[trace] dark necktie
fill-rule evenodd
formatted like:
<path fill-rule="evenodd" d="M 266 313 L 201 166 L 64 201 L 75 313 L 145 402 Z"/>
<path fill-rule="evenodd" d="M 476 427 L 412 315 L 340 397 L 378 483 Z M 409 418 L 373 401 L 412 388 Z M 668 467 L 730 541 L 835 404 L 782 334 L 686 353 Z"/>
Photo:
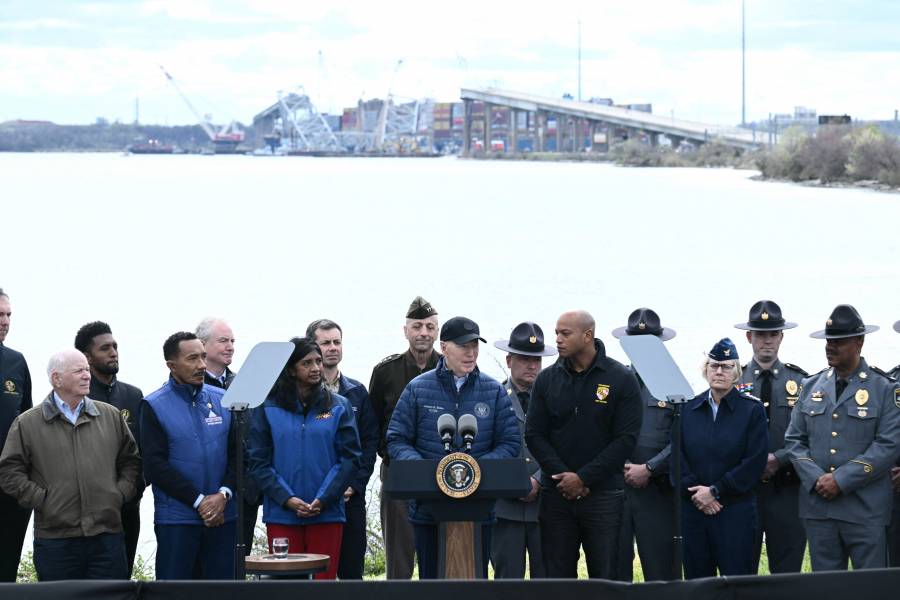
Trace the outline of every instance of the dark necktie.
<path fill-rule="evenodd" d="M 843 392 L 846 388 L 848 384 L 847 380 L 842 378 L 838 378 L 836 382 L 836 396 L 835 401 L 839 400 Z"/>
<path fill-rule="evenodd" d="M 760 397 L 768 414 L 770 419 L 773 411 L 771 399 L 772 393 L 772 373 L 768 370 L 762 370 L 760 373 L 761 382 L 760 391 Z"/>

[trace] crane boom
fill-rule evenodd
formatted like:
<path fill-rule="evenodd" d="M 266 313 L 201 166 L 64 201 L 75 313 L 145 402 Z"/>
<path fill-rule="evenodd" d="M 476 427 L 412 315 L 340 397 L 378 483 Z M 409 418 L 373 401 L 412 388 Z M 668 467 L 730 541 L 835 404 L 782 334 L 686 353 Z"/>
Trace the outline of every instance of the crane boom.
<path fill-rule="evenodd" d="M 161 64 L 160 68 L 173 87 L 184 101 L 194 115 L 198 120 L 200 125 L 208 136 L 211 141 L 216 142 L 216 134 L 211 125 L 197 110 L 190 101 L 188 97 L 184 94 L 177 84 L 174 79 Z"/>

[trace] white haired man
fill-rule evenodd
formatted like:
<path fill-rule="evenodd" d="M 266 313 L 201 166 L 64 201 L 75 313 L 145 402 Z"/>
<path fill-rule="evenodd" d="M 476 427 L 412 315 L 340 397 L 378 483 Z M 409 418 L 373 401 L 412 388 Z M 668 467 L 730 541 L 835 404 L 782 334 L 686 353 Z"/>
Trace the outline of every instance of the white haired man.
<path fill-rule="evenodd" d="M 125 579 L 129 577 L 121 516 L 122 505 L 135 496 L 141 464 L 136 443 L 119 410 L 108 404 L 87 398 L 90 387 L 90 368 L 84 354 L 73 348 L 56 353 L 50 359 L 47 372 L 53 389 L 41 404 L 20 415 L 13 423 L 0 459 L 0 486 L 24 507 L 34 509 L 34 562 L 40 581 L 75 579 Z"/>

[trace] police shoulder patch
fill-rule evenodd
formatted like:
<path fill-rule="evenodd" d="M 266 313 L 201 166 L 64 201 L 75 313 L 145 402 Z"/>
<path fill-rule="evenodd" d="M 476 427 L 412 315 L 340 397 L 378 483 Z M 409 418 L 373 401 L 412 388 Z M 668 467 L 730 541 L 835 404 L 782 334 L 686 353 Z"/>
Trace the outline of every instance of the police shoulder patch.
<path fill-rule="evenodd" d="M 789 363 L 783 363 L 784 367 L 799 373 L 804 377 L 808 377 L 809 373 L 797 366 L 793 364 Z"/>
<path fill-rule="evenodd" d="M 895 388 L 894 393 L 894 402 L 896 407 L 900 409 L 900 388 Z"/>

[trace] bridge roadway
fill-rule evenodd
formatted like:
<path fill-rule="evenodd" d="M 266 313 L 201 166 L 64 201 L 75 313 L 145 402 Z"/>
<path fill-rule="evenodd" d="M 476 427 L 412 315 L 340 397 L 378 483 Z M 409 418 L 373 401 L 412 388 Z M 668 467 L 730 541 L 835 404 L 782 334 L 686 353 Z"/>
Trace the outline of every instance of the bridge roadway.
<path fill-rule="evenodd" d="M 469 105 L 471 100 L 521 111 L 540 112 L 564 115 L 623 128 L 664 135 L 677 144 L 682 140 L 689 140 L 695 143 L 702 143 L 713 141 L 744 150 L 758 149 L 766 145 L 766 136 L 736 127 L 727 127 L 673 118 L 622 108 L 572 100 L 551 98 L 491 88 L 475 89 L 462 88 L 461 97 Z"/>

